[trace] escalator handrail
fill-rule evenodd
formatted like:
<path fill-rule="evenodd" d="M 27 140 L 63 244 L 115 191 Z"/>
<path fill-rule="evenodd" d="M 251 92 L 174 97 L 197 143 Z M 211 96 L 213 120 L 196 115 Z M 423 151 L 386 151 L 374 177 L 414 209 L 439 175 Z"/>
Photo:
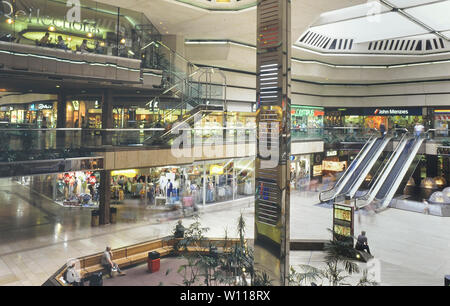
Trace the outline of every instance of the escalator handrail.
<path fill-rule="evenodd" d="M 349 192 L 350 192 L 358 180 L 358 178 L 356 178 L 348 189 L 348 191 L 347 192 L 338 194 L 336 197 L 344 196 Z M 386 135 L 382 140 L 383 142 L 387 140 L 387 141 L 383 148 L 387 146 L 387 142 L 388 143 L 391 141 L 392 137 L 391 135 Z M 361 171 L 364 171 L 366 167 L 370 164 L 370 160 L 369 160 L 364 167 L 365 168 Z M 374 153 L 374 155 L 370 158 L 372 159 L 375 154 L 376 156 L 376 153 Z"/>
<path fill-rule="evenodd" d="M 346 176 L 348 172 L 351 168 L 351 164 L 346 170 L 344 173 L 334 185 L 333 187 L 327 190 L 323 191 L 319 194 L 319 199 L 322 203 L 323 202 L 322 200 L 323 194 L 329 193 L 330 192 L 336 188 Z M 373 141 L 374 137 L 376 137 L 375 135 L 371 135 L 369 139 L 365 144 L 361 150 L 355 158 L 353 162 L 356 162 L 358 159 L 363 153 L 369 144 Z"/>
<path fill-rule="evenodd" d="M 379 181 L 390 164 L 392 160 L 396 155 L 396 154 L 401 147 L 404 140 L 406 140 L 408 134 L 409 136 L 409 130 L 405 129 L 394 129 L 397 130 L 401 130 L 405 131 L 405 132 L 397 145 L 395 149 L 392 153 L 389 159 L 376 179 L 375 182 L 369 190 L 364 194 L 358 197 L 355 197 L 355 203 L 356 203 L 360 200 L 367 200 L 369 195 L 373 192 L 374 188 L 377 186 Z"/>
<path fill-rule="evenodd" d="M 420 141 L 421 144 L 425 139 L 424 135 L 426 135 L 426 133 L 422 133 L 418 139 L 415 138 L 414 141 L 414 146 L 410 146 L 412 147 L 407 151 L 411 151 L 417 145 L 416 141 Z M 389 194 L 394 184 L 390 186 L 386 194 L 382 199 L 377 199 L 379 202 L 384 203 L 388 194 Z M 401 170 L 394 174 L 395 176 L 393 182 L 397 181 L 399 176 L 401 172 Z M 410 158 L 410 156 L 406 159 Z M 408 155 L 410 155 L 409 153 Z M 416 155 L 415 153 L 414 155 Z M 409 166 L 408 167 L 409 169 Z"/>

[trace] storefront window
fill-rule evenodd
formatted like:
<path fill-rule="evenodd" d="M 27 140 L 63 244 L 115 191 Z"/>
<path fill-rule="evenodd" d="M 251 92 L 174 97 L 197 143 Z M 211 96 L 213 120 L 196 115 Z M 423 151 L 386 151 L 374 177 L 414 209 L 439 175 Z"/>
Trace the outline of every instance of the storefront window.
<path fill-rule="evenodd" d="M 317 137 L 321 135 L 321 130 L 324 125 L 324 108 L 317 107 L 303 106 L 299 106 L 293 105 L 291 110 L 292 130 L 292 134 L 293 138 L 304 138 Z"/>
<path fill-rule="evenodd" d="M 55 189 L 56 189 L 55 202 L 66 207 L 79 206 L 98 206 L 99 196 L 98 190 L 100 182 L 100 176 L 98 172 L 92 172 L 89 171 L 85 172 L 69 172 L 62 174 L 58 174 L 56 178 Z"/>
<path fill-rule="evenodd" d="M 311 155 L 301 155 L 297 156 L 292 156 L 290 166 L 291 164 L 291 188 L 298 190 L 305 190 L 309 186 L 311 175 Z"/>
<path fill-rule="evenodd" d="M 434 128 L 437 129 L 436 134 L 436 136 L 441 137 L 448 137 L 449 135 L 450 123 L 450 109 L 436 109 L 438 110 L 434 110 Z"/>
<path fill-rule="evenodd" d="M 137 201 L 142 204 L 151 205 L 176 205 L 184 207 L 190 207 L 194 205 L 213 204 L 250 196 L 254 195 L 254 159 L 242 159 L 234 160 L 226 160 L 196 163 L 192 165 L 158 167 L 154 168 L 111 171 L 111 198 L 113 204 L 122 204 Z"/>

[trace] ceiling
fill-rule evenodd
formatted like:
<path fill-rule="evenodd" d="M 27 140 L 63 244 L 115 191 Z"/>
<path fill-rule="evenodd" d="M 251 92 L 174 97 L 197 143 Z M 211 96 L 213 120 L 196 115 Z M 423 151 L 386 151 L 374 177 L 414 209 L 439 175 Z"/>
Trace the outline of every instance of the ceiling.
<path fill-rule="evenodd" d="M 325 35 L 342 38 L 342 37 L 355 39 L 355 43 L 361 43 L 379 40 L 400 38 L 426 34 L 432 34 L 439 38 L 450 39 L 450 19 L 448 15 L 450 11 L 450 0 L 382 0 L 380 1 L 372 1 L 356 6 L 323 13 L 318 19 L 309 29 L 313 31 Z"/>
<path fill-rule="evenodd" d="M 423 49 L 425 49 L 426 39 L 435 38 L 436 34 L 431 34 L 404 16 L 398 16 L 397 8 L 404 9 L 410 14 L 436 27 L 436 31 L 441 30 L 442 35 L 449 35 L 445 28 L 449 19 L 442 18 L 448 10 L 443 10 L 450 0 L 445 1 L 427 0 L 388 0 L 379 0 L 385 2 L 374 6 L 371 0 L 341 0 L 337 1 L 323 0 L 292 0 L 291 40 L 296 46 L 292 50 L 292 56 L 301 59 L 312 59 L 338 64 L 392 64 L 418 61 L 420 56 L 427 60 L 435 58 L 448 58 L 448 54 L 443 53 L 441 48 L 437 54 L 432 50 L 427 53 L 408 52 L 396 54 L 390 54 L 382 50 L 367 52 L 370 40 L 410 35 L 423 40 Z M 233 41 L 250 45 L 256 45 L 256 7 L 252 7 L 238 11 L 214 11 L 194 6 L 174 0 L 97 0 L 101 2 L 133 10 L 137 8 L 145 14 L 163 35 L 176 35 L 185 40 L 212 40 Z M 320 29 L 329 36 L 346 34 L 346 38 L 353 37 L 353 47 L 358 52 L 325 52 L 321 49 L 299 44 L 299 39 L 312 28 Z M 430 19 L 428 6 L 445 6 Z M 214 61 L 198 59 L 194 62 L 213 65 Z M 233 63 L 227 58 L 222 65 L 217 66 L 230 67 Z M 389 25 L 390 22 L 398 22 L 396 27 Z M 347 31 L 338 31 L 338 26 Z M 230 46 L 238 51 L 239 46 Z M 419 43 L 414 43 L 414 51 Z M 431 41 L 432 47 L 436 43 Z M 244 66 L 237 62 L 237 66 Z M 354 20 L 360 21 L 359 25 Z M 445 44 L 450 44 L 446 39 Z M 374 50 L 374 44 L 370 46 Z"/>

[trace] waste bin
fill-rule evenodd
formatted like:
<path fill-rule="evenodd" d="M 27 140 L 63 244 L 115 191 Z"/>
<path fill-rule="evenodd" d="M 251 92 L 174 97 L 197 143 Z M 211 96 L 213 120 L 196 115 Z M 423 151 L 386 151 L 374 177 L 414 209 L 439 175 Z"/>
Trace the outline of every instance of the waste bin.
<path fill-rule="evenodd" d="M 117 220 L 117 208 L 111 207 L 110 210 L 110 222 L 111 224 L 115 224 Z"/>
<path fill-rule="evenodd" d="M 152 273 L 159 271 L 160 267 L 160 253 L 155 251 L 153 251 L 148 253 L 148 271 Z"/>
<path fill-rule="evenodd" d="M 99 226 L 99 211 L 97 210 L 92 210 L 91 213 L 91 226 L 96 227 L 94 226 Z"/>
<path fill-rule="evenodd" d="M 445 277 L 444 284 L 446 286 L 450 286 L 450 275 L 446 275 Z"/>

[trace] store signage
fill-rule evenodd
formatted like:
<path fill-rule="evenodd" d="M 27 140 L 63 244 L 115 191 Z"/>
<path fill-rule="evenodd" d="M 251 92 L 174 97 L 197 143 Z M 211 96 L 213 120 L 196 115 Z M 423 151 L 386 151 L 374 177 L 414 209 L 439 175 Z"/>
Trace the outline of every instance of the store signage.
<path fill-rule="evenodd" d="M 224 167 L 223 166 L 215 165 L 211 165 L 210 168 L 210 174 L 213 175 L 219 175 L 223 174 L 224 171 Z"/>
<path fill-rule="evenodd" d="M 450 114 L 450 109 L 443 109 L 439 110 L 434 110 L 434 113 L 437 114 Z"/>
<path fill-rule="evenodd" d="M 336 151 L 327 151 L 326 154 L 327 157 L 336 156 L 338 155 L 338 152 Z"/>
<path fill-rule="evenodd" d="M 346 161 L 341 162 L 327 161 L 323 161 L 323 170 L 336 172 L 340 172 L 344 171 L 345 168 L 347 163 Z"/>
<path fill-rule="evenodd" d="M 65 6 L 69 8 L 63 18 L 64 19 L 57 19 L 56 17 L 52 17 L 48 15 L 42 15 L 41 8 L 36 8 L 36 9 L 29 7 L 24 10 L 15 10 L 11 0 L 1 0 L 2 10 L 0 10 L 0 16 L 3 16 L 7 18 L 35 25 L 41 25 L 46 27 L 53 26 L 57 28 L 62 28 L 84 32 L 98 33 L 99 31 L 96 27 L 95 21 L 81 20 L 81 9 L 80 0 L 67 0 Z"/>
<path fill-rule="evenodd" d="M 31 104 L 29 108 L 30 111 L 44 110 L 53 109 L 53 105 L 51 104 L 46 104 L 40 103 L 42 104 L 37 104 L 37 107 L 36 104 Z"/>
<path fill-rule="evenodd" d="M 319 116 L 324 116 L 324 110 L 320 109 L 301 108 L 295 108 L 291 110 L 291 114 L 295 116 L 316 117 Z"/>
<path fill-rule="evenodd" d="M 374 111 L 374 115 L 394 115 L 409 115 L 409 110 L 405 109 L 377 109 Z"/>

